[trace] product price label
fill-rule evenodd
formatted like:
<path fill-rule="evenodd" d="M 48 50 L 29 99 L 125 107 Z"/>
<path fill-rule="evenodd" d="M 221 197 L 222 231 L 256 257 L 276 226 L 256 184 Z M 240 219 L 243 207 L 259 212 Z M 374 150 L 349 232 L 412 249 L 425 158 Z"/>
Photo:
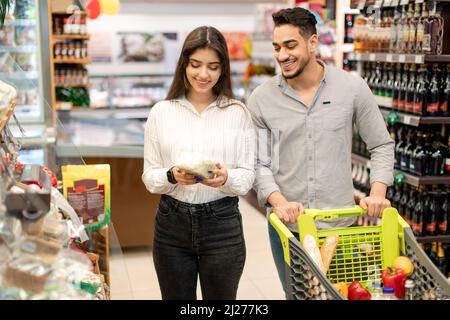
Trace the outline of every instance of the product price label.
<path fill-rule="evenodd" d="M 424 59 L 423 60 L 423 56 L 421 55 L 415 55 L 415 63 L 418 64 L 422 64 Z"/>
<path fill-rule="evenodd" d="M 386 57 L 386 61 L 389 62 L 393 62 L 393 55 L 391 54 L 387 54 Z"/>
<path fill-rule="evenodd" d="M 404 63 L 406 60 L 406 56 L 404 54 L 400 54 L 399 57 L 399 59 L 398 59 L 400 63 Z"/>
<path fill-rule="evenodd" d="M 362 57 L 361 53 L 356 53 L 356 59 L 357 61 L 361 61 L 361 55 Z"/>
<path fill-rule="evenodd" d="M 400 3 L 400 5 L 408 5 L 409 1 L 410 0 L 401 0 Z"/>
<path fill-rule="evenodd" d="M 416 5 L 417 4 L 420 4 L 424 2 L 424 0 L 415 0 Z"/>
<path fill-rule="evenodd" d="M 411 117 L 406 115 L 402 117 L 404 118 L 402 120 L 404 121 L 402 121 L 403 123 L 408 125 L 411 124 Z"/>
<path fill-rule="evenodd" d="M 371 53 L 369 56 L 369 60 L 371 61 L 375 61 L 376 56 L 375 53 Z"/>
<path fill-rule="evenodd" d="M 391 5 L 393 7 L 394 7 L 398 6 L 399 2 L 399 0 L 392 0 Z"/>

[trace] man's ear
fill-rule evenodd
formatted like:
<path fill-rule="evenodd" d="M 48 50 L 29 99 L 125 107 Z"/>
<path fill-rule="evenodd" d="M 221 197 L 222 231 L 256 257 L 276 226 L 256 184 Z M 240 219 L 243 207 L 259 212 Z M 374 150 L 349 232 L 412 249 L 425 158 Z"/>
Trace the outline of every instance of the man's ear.
<path fill-rule="evenodd" d="M 319 44 L 319 39 L 317 34 L 313 34 L 308 40 L 308 47 L 310 52 L 315 54 Z"/>

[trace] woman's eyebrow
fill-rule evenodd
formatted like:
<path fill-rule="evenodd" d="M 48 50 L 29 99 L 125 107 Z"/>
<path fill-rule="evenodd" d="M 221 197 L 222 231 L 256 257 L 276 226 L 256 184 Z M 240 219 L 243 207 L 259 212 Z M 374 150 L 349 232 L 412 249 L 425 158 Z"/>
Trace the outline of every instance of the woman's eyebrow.
<path fill-rule="evenodd" d="M 189 59 L 193 62 L 200 63 L 201 63 L 203 62 L 192 58 Z M 210 62 L 208 63 L 209 65 L 214 64 L 220 64 L 220 62 Z"/>

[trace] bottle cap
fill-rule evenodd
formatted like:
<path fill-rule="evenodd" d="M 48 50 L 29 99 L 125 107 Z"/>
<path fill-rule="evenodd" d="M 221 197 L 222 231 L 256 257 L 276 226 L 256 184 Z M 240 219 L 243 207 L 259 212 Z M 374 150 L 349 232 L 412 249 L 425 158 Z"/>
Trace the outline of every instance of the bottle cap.
<path fill-rule="evenodd" d="M 394 288 L 392 287 L 384 287 L 383 290 L 383 294 L 394 294 Z"/>
<path fill-rule="evenodd" d="M 405 285 L 406 288 L 414 288 L 415 286 L 415 284 L 413 280 L 406 280 Z"/>

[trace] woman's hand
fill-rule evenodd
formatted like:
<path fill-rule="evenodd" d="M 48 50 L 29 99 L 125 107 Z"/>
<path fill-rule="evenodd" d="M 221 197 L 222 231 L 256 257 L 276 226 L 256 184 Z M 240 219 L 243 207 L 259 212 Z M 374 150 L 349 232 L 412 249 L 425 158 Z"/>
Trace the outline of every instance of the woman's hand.
<path fill-rule="evenodd" d="M 172 172 L 178 184 L 183 185 L 192 185 L 197 183 L 197 182 L 194 176 L 176 167 L 172 167 Z"/>
<path fill-rule="evenodd" d="M 228 173 L 226 167 L 221 165 L 220 163 L 216 163 L 216 168 L 212 172 L 214 175 L 214 177 L 210 179 L 202 179 L 201 183 L 205 185 L 213 188 L 217 188 L 223 186 L 226 182 L 228 178 Z"/>

